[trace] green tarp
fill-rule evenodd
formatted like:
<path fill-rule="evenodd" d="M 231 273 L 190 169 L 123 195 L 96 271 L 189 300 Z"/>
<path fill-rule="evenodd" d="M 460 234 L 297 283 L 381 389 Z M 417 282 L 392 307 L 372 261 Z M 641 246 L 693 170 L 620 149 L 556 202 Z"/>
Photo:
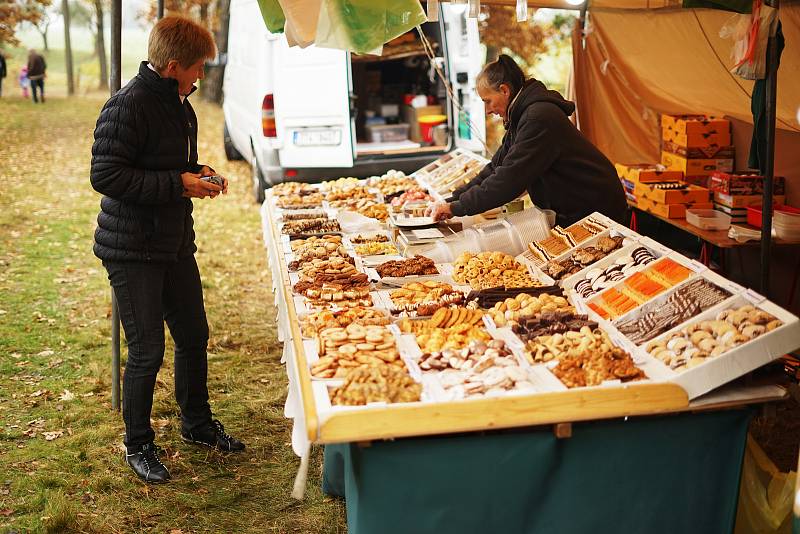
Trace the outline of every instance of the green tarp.
<path fill-rule="evenodd" d="M 556 439 L 551 427 L 484 434 L 408 439 L 374 443 L 365 448 L 352 444 L 326 446 L 323 489 L 327 493 L 346 497 L 349 534 L 592 533 L 731 533 L 734 524 L 741 468 L 750 409 L 574 424 L 572 438 Z"/>

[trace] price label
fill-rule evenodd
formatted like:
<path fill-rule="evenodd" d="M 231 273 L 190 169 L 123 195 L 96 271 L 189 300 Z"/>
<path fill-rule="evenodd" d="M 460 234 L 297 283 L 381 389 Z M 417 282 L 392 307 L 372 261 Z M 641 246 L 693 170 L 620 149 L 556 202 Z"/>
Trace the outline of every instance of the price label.
<path fill-rule="evenodd" d="M 766 298 L 760 294 L 751 289 L 747 289 L 742 295 L 749 301 L 756 306 L 766 300 Z"/>
<path fill-rule="evenodd" d="M 709 268 L 705 265 L 695 260 L 690 260 L 689 263 L 688 267 L 697 273 L 701 273 Z"/>

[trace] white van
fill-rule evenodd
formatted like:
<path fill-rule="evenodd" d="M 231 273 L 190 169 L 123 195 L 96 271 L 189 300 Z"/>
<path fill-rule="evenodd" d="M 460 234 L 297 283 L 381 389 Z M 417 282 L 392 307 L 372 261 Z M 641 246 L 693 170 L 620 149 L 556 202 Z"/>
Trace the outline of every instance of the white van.
<path fill-rule="evenodd" d="M 381 174 L 391 168 L 411 173 L 456 147 L 483 153 L 481 138 L 485 138 L 485 114 L 483 104 L 475 92 L 475 80 L 481 67 L 481 51 L 476 20 L 465 17 L 465 5 L 441 4 L 439 22 L 426 22 L 421 28 L 433 46 L 439 65 L 473 125 L 472 131 L 432 69 L 415 29 L 385 46 L 382 56 L 361 56 L 335 49 L 289 47 L 283 34 L 271 34 L 265 27 L 256 0 L 235 0 L 231 1 L 228 52 L 224 79 L 225 151 L 229 159 L 244 158 L 252 164 L 255 199 L 262 201 L 265 188 L 285 180 L 309 181 L 346 176 L 360 177 Z M 446 115 L 445 123 L 431 130 L 433 135 L 423 139 L 419 116 Z"/>

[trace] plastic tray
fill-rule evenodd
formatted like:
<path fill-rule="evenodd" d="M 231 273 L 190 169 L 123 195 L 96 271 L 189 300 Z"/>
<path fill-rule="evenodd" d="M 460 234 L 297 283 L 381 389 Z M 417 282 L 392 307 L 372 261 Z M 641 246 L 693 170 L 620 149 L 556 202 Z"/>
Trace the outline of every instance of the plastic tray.
<path fill-rule="evenodd" d="M 702 229 L 719 231 L 726 230 L 730 227 L 732 217 L 720 211 L 707 209 L 686 209 L 686 221 L 690 224 Z"/>
<path fill-rule="evenodd" d="M 747 206 L 747 223 L 752 226 L 759 228 L 762 228 L 762 206 Z M 774 212 L 780 211 L 800 215 L 800 209 L 781 204 L 774 204 L 773 207 Z"/>

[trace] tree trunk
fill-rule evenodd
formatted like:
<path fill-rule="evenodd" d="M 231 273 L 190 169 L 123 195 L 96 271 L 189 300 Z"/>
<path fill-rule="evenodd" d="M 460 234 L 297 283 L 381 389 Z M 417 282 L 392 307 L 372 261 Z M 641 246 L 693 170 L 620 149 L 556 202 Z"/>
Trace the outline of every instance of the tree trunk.
<path fill-rule="evenodd" d="M 218 64 L 207 69 L 207 74 L 201 85 L 201 95 L 204 100 L 219 104 L 222 102 L 222 88 L 224 75 L 225 63 L 227 59 L 228 37 L 228 33 L 230 13 L 230 0 L 218 0 L 217 5 L 219 12 L 219 29 L 215 37 L 218 50 Z"/>
<path fill-rule="evenodd" d="M 48 28 L 49 24 L 42 29 L 38 26 L 34 26 L 36 29 L 40 34 L 43 40 L 43 47 L 44 51 L 49 51 L 48 34 Z"/>
<path fill-rule="evenodd" d="M 67 85 L 68 95 L 74 95 L 75 91 L 73 72 L 73 62 L 71 46 L 70 31 L 70 19 L 69 4 L 68 0 L 62 0 L 62 15 L 64 19 L 65 52 L 65 57 L 67 76 Z"/>
<path fill-rule="evenodd" d="M 98 89 L 108 89 L 108 82 L 109 78 L 108 71 L 108 65 L 105 46 L 104 35 L 104 15 L 103 0 L 94 0 L 94 4 L 96 15 L 96 25 L 95 46 L 100 68 L 99 81 Z"/>

